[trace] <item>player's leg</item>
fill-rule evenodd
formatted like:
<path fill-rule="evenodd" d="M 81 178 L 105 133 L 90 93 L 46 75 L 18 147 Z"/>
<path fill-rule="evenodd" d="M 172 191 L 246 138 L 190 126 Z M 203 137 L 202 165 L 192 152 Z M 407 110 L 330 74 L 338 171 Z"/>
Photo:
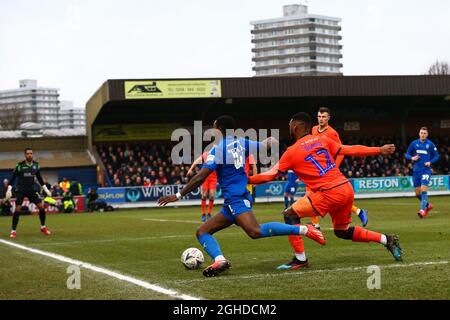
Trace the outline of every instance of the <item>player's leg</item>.
<path fill-rule="evenodd" d="M 421 195 L 420 208 L 419 212 L 417 213 L 421 219 L 425 218 L 432 208 L 433 210 L 433 205 L 430 204 L 428 198 L 428 187 L 430 183 L 431 174 L 426 173 L 421 175 L 420 184 L 420 191 Z"/>
<path fill-rule="evenodd" d="M 207 219 L 211 219 L 211 215 L 214 204 L 216 190 L 211 184 L 210 186 L 209 193 L 209 197 L 208 210 Z"/>
<path fill-rule="evenodd" d="M 352 214 L 356 214 L 359 218 L 361 221 L 363 227 L 365 227 L 368 223 L 368 212 L 366 209 L 360 208 L 359 208 L 353 204 L 351 210 Z"/>
<path fill-rule="evenodd" d="M 42 233 L 43 233 L 48 236 L 52 234 L 51 233 L 46 226 L 46 215 L 45 208 L 42 201 L 38 201 L 40 200 L 38 196 L 36 194 L 37 199 L 33 199 L 33 202 L 30 198 L 30 202 L 31 202 L 35 203 L 39 210 L 39 215 L 40 223 L 41 227 L 40 228 Z"/>
<path fill-rule="evenodd" d="M 17 234 L 17 227 L 19 222 L 22 205 L 25 195 L 19 192 L 16 192 L 15 197 L 15 209 L 13 213 L 12 220 L 12 226 L 10 234 L 10 238 L 16 238 Z"/>
<path fill-rule="evenodd" d="M 206 181 L 202 184 L 201 189 L 201 221 L 204 222 L 206 221 L 206 202 L 208 191 L 208 182 Z"/>
<path fill-rule="evenodd" d="M 286 210 L 289 206 L 289 194 L 286 190 L 284 193 L 284 204 Z"/>
<path fill-rule="evenodd" d="M 230 262 L 226 260 L 222 253 L 220 246 L 216 239 L 213 236 L 213 234 L 233 224 L 233 221 L 225 216 L 222 211 L 225 209 L 221 209 L 223 210 L 204 223 L 198 228 L 196 232 L 196 236 L 199 242 L 202 247 L 208 254 L 212 259 L 213 263 L 203 270 L 203 275 L 207 277 L 214 276 L 230 268 L 231 266 Z"/>
<path fill-rule="evenodd" d="M 290 244 L 294 251 L 294 256 L 291 261 L 288 262 L 277 267 L 277 269 L 282 270 L 293 270 L 298 269 L 302 267 L 306 267 L 308 265 L 308 261 L 305 252 L 303 240 L 301 236 L 291 235 L 288 238 Z M 293 218 L 283 215 L 285 223 L 291 225 L 300 225 L 301 221 L 299 217 Z"/>
<path fill-rule="evenodd" d="M 232 211 L 235 219 L 237 222 L 247 234 L 250 238 L 255 239 L 270 237 L 275 236 L 304 235 L 308 237 L 322 245 L 326 243 L 322 233 L 313 227 L 312 226 L 298 225 L 289 225 L 284 223 L 272 222 L 265 223 L 260 225 L 256 220 L 255 216 L 251 210 L 251 204 L 247 199 L 247 203 L 241 200 L 230 205 Z M 287 216 L 292 218 L 297 216 Z"/>
<path fill-rule="evenodd" d="M 353 190 L 350 184 L 346 184 L 327 192 L 326 197 L 330 202 L 334 202 L 335 204 L 330 211 L 335 235 L 339 238 L 356 242 L 375 242 L 384 245 L 392 254 L 396 260 L 401 260 L 402 252 L 399 243 L 398 235 L 386 235 L 381 233 L 368 230 L 358 226 L 354 227 L 348 227 L 352 221 L 351 212 L 351 208 L 353 204 L 354 196 Z"/>

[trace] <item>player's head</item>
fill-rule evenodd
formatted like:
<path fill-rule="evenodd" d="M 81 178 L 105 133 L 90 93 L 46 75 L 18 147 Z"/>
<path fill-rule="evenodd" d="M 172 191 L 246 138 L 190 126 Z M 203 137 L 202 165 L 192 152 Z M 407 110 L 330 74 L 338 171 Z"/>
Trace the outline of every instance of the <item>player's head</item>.
<path fill-rule="evenodd" d="M 421 127 L 419 133 L 419 137 L 421 141 L 425 141 L 428 137 L 429 134 L 428 129 L 427 127 Z"/>
<path fill-rule="evenodd" d="M 290 135 L 293 139 L 297 140 L 301 138 L 305 134 L 309 133 L 311 126 L 311 118 L 308 114 L 303 112 L 299 112 L 292 117 L 289 123 L 289 129 Z"/>
<path fill-rule="evenodd" d="M 320 107 L 317 114 L 318 124 L 322 127 L 327 126 L 329 121 L 331 117 L 331 112 L 329 108 L 325 107 Z"/>
<path fill-rule="evenodd" d="M 235 130 L 235 121 L 233 117 L 226 115 L 224 115 L 219 117 L 214 121 L 213 128 L 220 130 L 222 133 L 225 137 L 227 129 L 228 130 Z"/>
<path fill-rule="evenodd" d="M 24 150 L 24 154 L 27 161 L 30 162 L 33 160 L 33 152 L 32 148 L 27 148 Z"/>

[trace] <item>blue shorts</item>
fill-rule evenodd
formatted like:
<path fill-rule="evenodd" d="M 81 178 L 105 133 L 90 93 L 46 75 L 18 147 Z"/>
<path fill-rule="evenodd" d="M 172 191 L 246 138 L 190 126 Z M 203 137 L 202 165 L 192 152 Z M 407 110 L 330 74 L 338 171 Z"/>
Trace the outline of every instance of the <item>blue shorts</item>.
<path fill-rule="evenodd" d="M 413 182 L 414 188 L 416 188 L 422 186 L 427 186 L 427 188 L 430 184 L 431 176 L 431 172 L 425 171 L 421 171 L 423 172 L 413 173 Z"/>
<path fill-rule="evenodd" d="M 289 184 L 289 183 L 285 185 L 284 189 L 284 193 L 287 193 L 291 195 L 295 195 L 297 187 L 297 184 Z"/>
<path fill-rule="evenodd" d="M 243 213 L 252 211 L 252 198 L 249 192 L 240 198 L 235 198 L 230 200 L 226 200 L 220 212 L 222 214 L 231 222 L 237 225 L 236 217 Z"/>

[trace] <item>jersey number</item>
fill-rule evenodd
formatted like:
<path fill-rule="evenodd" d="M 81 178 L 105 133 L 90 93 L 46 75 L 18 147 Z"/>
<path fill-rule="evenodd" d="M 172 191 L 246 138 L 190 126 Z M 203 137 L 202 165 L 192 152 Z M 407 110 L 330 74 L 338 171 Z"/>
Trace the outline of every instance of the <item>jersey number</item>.
<path fill-rule="evenodd" d="M 331 158 L 327 150 L 325 149 L 319 149 L 315 154 L 319 156 L 323 154 L 326 158 L 326 168 L 322 167 L 320 163 L 311 154 L 307 156 L 304 160 L 312 162 L 314 165 L 319 171 L 319 175 L 322 176 L 335 167 L 337 165 L 333 162 L 332 162 Z"/>

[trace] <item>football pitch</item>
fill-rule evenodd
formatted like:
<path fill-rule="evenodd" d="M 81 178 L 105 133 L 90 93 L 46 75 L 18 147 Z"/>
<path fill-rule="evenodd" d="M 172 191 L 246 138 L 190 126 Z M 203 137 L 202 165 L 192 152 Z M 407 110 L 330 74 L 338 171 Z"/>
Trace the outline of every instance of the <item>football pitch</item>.
<path fill-rule="evenodd" d="M 336 238 L 333 233 L 329 216 L 320 221 L 328 243 L 323 247 L 308 239 L 304 240 L 310 267 L 294 271 L 279 271 L 275 268 L 293 257 L 287 237 L 251 240 L 239 227 L 233 226 L 215 234 L 225 255 L 231 262 L 233 268 L 215 278 L 204 278 L 200 270 L 186 270 L 180 262 L 181 253 L 188 247 L 200 247 L 195 237 L 195 230 L 200 224 L 199 207 L 188 207 L 129 210 L 120 210 L 109 213 L 48 215 L 47 224 L 54 235 L 46 237 L 39 232 L 39 220 L 37 216 L 21 217 L 16 240 L 9 240 L 10 217 L 0 218 L 0 299 L 172 299 L 185 295 L 189 297 L 204 299 L 444 299 L 450 299 L 450 197 L 430 197 L 435 208 L 426 219 L 420 220 L 416 214 L 419 203 L 415 198 L 358 200 L 355 204 L 369 210 L 369 229 L 386 233 L 398 233 L 404 254 L 404 262 L 396 262 L 388 251 L 379 244 L 354 243 Z M 259 222 L 281 221 L 282 203 L 272 204 L 256 204 L 254 210 Z M 86 263 L 80 269 L 80 289 L 68 290 L 68 267 L 73 263 L 71 259 Z M 368 266 L 379 266 L 381 289 L 368 290 Z M 205 254 L 205 267 L 211 259 Z M 354 217 L 354 225 L 360 225 L 359 219 Z M 20 248 L 12 246 L 9 243 L 21 244 Z"/>

